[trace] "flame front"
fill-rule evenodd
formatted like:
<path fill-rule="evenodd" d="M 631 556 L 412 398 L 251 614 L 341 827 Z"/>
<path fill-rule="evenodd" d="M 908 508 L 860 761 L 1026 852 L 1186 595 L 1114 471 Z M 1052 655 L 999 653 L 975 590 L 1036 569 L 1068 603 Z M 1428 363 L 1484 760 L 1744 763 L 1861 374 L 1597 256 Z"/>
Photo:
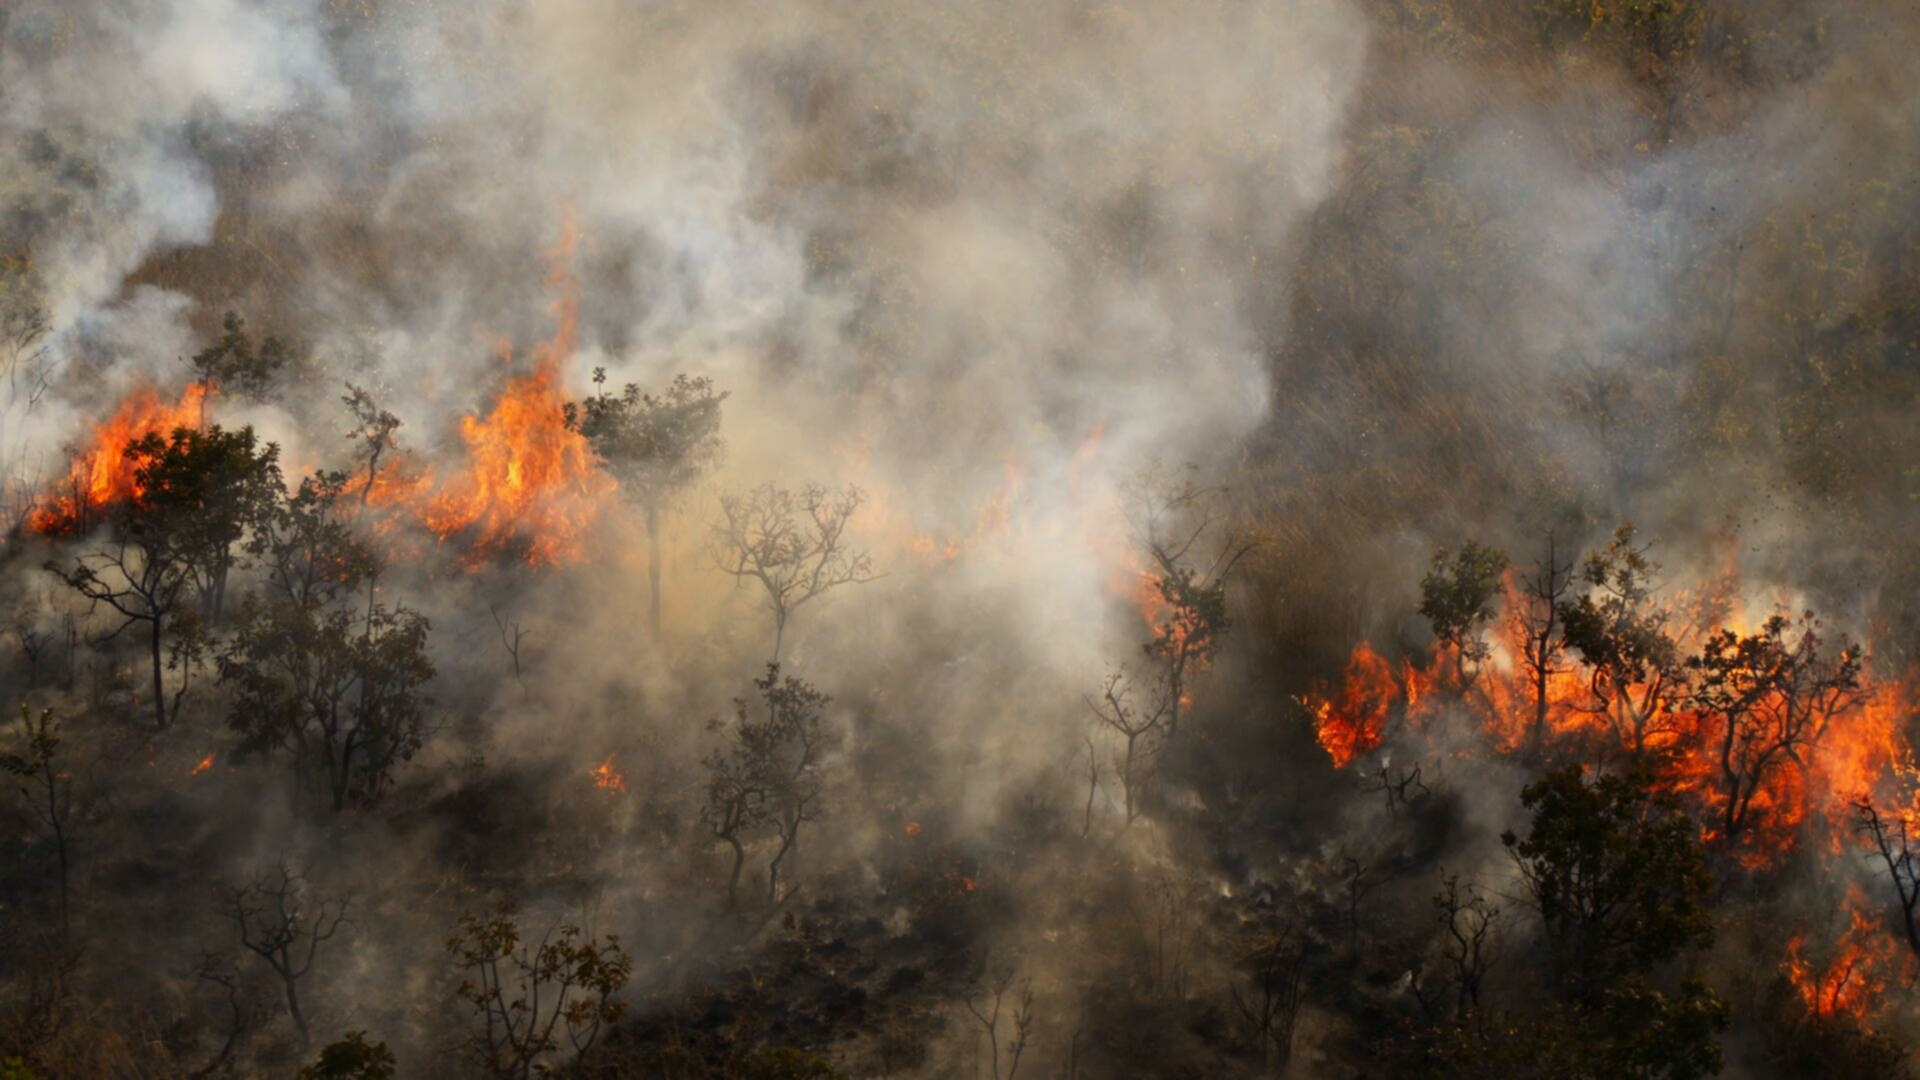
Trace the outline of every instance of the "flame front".
<path fill-rule="evenodd" d="M 163 401 L 151 385 L 141 384 L 125 397 L 111 416 L 88 431 L 69 466 L 68 476 L 28 516 L 28 526 L 41 534 L 66 535 L 86 531 L 102 511 L 139 495 L 134 465 L 125 454 L 132 444 L 151 433 L 169 433 L 178 428 L 198 428 L 209 388 L 204 383 L 192 383 L 175 403 Z"/>
<path fill-rule="evenodd" d="M 534 566 L 576 562 L 584 556 L 584 539 L 618 483 L 600 467 L 586 438 L 565 424 L 564 372 L 576 348 L 578 282 L 569 266 L 580 237 L 570 217 L 560 242 L 550 253 L 549 286 L 556 296 L 549 308 L 558 320 L 553 338 L 534 349 L 532 372 L 509 378 L 486 416 L 464 415 L 459 426 L 467 462 L 443 481 L 427 473 L 410 474 L 400 461 L 384 470 L 371 501 L 411 504 L 426 527 L 443 542 L 458 541 L 465 547 L 464 563 L 473 570 L 504 553 L 516 553 Z M 503 361 L 512 363 L 511 348 L 503 348 Z"/>

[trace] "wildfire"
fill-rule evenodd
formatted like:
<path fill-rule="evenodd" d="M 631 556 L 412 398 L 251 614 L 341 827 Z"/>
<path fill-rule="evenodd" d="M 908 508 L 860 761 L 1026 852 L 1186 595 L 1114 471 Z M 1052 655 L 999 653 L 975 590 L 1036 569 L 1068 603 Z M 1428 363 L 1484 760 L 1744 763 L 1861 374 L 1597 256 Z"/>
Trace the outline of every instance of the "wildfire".
<path fill-rule="evenodd" d="M 1654 702 L 1643 721 L 1642 763 L 1653 768 L 1658 784 L 1689 802 L 1708 842 L 1729 848 L 1734 858 L 1751 869 L 1771 865 L 1810 827 L 1824 827 L 1829 848 L 1839 853 L 1851 844 L 1850 803 L 1863 794 L 1891 797 L 1897 780 L 1914 775 L 1915 765 L 1901 719 L 1914 713 L 1918 680 L 1887 681 L 1863 672 L 1859 695 L 1840 704 L 1804 744 L 1778 756 L 1769 767 L 1739 776 L 1737 785 L 1727 777 L 1725 718 L 1690 708 L 1683 694 L 1646 695 L 1643 685 L 1615 689 L 1616 695 Z M 1528 636 L 1517 614 L 1526 603 L 1509 580 L 1504 604 L 1510 617 L 1494 624 L 1489 656 L 1464 664 L 1457 650 L 1437 644 L 1424 658 L 1391 663 L 1363 641 L 1354 648 L 1336 685 L 1317 684 L 1303 699 L 1319 741 L 1337 768 L 1379 747 L 1398 730 L 1437 724 L 1448 709 L 1478 728 L 1492 751 L 1604 762 L 1634 752 L 1616 716 L 1597 703 L 1591 673 L 1574 653 L 1555 656 L 1543 686 L 1526 662 Z M 1760 624 L 1738 605 L 1735 586 L 1722 579 L 1680 597 L 1674 604 L 1674 625 L 1682 650 L 1694 650 L 1711 627 L 1728 626 L 1745 633 Z M 1737 836 L 1728 836 L 1730 790 L 1741 791 Z M 1792 706 L 1775 693 L 1760 698 L 1756 709 L 1783 713 Z"/>
<path fill-rule="evenodd" d="M 208 386 L 193 382 L 175 403 L 164 402 L 151 385 L 139 385 L 124 399 L 112 415 L 89 431 L 70 465 L 66 481 L 28 514 L 28 525 L 42 534 L 67 535 L 86 530 L 100 511 L 138 495 L 134 464 L 126 458 L 126 450 L 147 434 L 200 426 Z"/>
<path fill-rule="evenodd" d="M 916 821 L 909 821 L 905 824 L 904 831 L 904 836 L 910 839 L 918 836 L 922 831 L 922 826 L 920 822 Z"/>
<path fill-rule="evenodd" d="M 623 793 L 627 790 L 624 776 L 613 767 L 614 756 L 610 754 L 602 763 L 589 772 L 596 788 L 615 793 Z"/>
<path fill-rule="evenodd" d="M 558 322 L 552 339 L 534 348 L 530 373 L 510 377 L 485 417 L 468 414 L 461 419 L 460 433 L 466 452 L 466 465 L 441 481 L 428 474 L 408 475 L 397 462 L 373 492 L 373 502 L 396 501 L 414 505 L 423 523 L 442 541 L 463 540 L 468 568 L 476 568 L 505 552 L 517 553 L 533 566 L 573 562 L 582 557 L 584 537 L 618 484 L 600 468 L 586 438 L 565 425 L 563 375 L 576 346 L 578 282 L 569 265 L 578 244 L 578 231 L 569 217 L 559 243 L 550 252 L 549 286 L 556 296 L 549 308 Z M 514 360 L 510 347 L 503 349 L 503 363 Z"/>
<path fill-rule="evenodd" d="M 1391 666 L 1363 641 L 1349 659 L 1342 687 L 1330 694 L 1322 690 L 1308 696 L 1304 702 L 1314 716 L 1318 740 L 1327 751 L 1336 767 L 1344 768 L 1355 756 L 1371 752 L 1382 743 L 1392 704 L 1407 697 L 1401 685 L 1395 678 Z"/>
<path fill-rule="evenodd" d="M 190 769 L 190 776 L 199 776 L 211 770 L 216 762 L 214 753 L 209 753 Z"/>
<path fill-rule="evenodd" d="M 1857 885 L 1850 885 L 1846 903 L 1850 926 L 1835 943 L 1825 964 L 1815 964 L 1806 957 L 1804 933 L 1795 935 L 1788 943 L 1782 969 L 1810 1013 L 1821 1018 L 1848 1017 L 1858 1021 L 1870 1020 L 1879 1009 L 1884 991 L 1898 973 L 1892 970 L 1898 963 L 1887 953 L 1885 932 L 1863 913 L 1867 903 Z"/>

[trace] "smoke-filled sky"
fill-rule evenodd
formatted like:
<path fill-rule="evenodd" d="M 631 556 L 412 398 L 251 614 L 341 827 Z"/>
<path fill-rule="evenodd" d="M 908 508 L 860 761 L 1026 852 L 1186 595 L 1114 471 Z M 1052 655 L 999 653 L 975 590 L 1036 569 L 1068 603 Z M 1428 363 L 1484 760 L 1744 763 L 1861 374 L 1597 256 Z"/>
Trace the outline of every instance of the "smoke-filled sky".
<path fill-rule="evenodd" d="M 382 589 L 433 616 L 449 734 L 417 766 L 425 788 L 458 790 L 469 760 L 548 762 L 567 783 L 610 753 L 686 796 L 704 731 L 762 664 L 771 631 L 757 594 L 716 572 L 706 542 L 723 494 L 763 484 L 859 484 L 867 498 L 850 532 L 881 573 L 801 612 L 783 657 L 836 697 L 844 763 L 921 755 L 900 785 L 963 834 L 996 828 L 1022 793 L 1073 766 L 1102 676 L 1141 659 L 1139 477 L 1153 470 L 1221 487 L 1234 532 L 1257 542 L 1231 592 L 1236 634 L 1199 706 L 1225 725 L 1273 726 L 1363 638 L 1393 653 L 1430 643 L 1412 607 L 1432 549 L 1483 538 L 1526 558 L 1547 530 L 1581 548 L 1633 518 L 1679 588 L 1737 566 L 1749 602 L 1817 605 L 1891 668 L 1916 658 L 1917 572 L 1887 554 L 1917 523 L 1914 270 L 1920 16 L 1897 2 L 1716 5 L 1669 41 L 1643 7 L 1420 0 L 854 2 L 850 0 L 11 0 L 0 16 L 0 285 L 38 294 L 48 332 L 0 391 L 0 484 L 9 513 L 64 472 L 72 443 L 143 383 L 175 395 L 230 310 L 299 350 L 298 376 L 263 402 L 222 401 L 219 419 L 278 441 L 290 476 L 347 459 L 344 382 L 366 387 L 397 416 L 407 468 L 445 477 L 464 461 L 461 417 L 484 416 L 577 300 L 576 349 L 560 357 L 561 396 L 585 398 L 595 371 L 655 391 L 683 372 L 724 390 L 724 458 L 668 515 L 665 638 L 644 635 L 645 530 L 613 497 L 567 566 L 475 572 L 432 546 L 407 550 Z M 1491 865 L 1521 774 L 1500 765 L 1468 800 L 1464 866 Z M 847 817 L 820 864 L 867 866 L 890 824 Z M 231 867 L 287 848 L 300 827 L 273 817 L 220 857 Z M 1222 798 L 1220 776 L 1193 762 L 1165 788 L 1197 806 Z M 356 978 L 379 985 L 403 966 L 376 934 L 361 945 Z M 384 840 L 427 877 L 440 871 L 425 829 Z M 529 678 L 509 678 L 502 638 L 516 619 L 528 633 Z M 14 566 L 8 596 L 47 593 L 42 569 Z M 1306 762 L 1235 763 L 1298 783 Z M 1037 904 L 1004 937 L 1041 933 L 1049 909 Z M 670 861 L 615 845 L 608 867 Z M 654 890 L 607 871 L 620 898 Z M 1215 851 L 1218 867 L 1273 864 Z"/>

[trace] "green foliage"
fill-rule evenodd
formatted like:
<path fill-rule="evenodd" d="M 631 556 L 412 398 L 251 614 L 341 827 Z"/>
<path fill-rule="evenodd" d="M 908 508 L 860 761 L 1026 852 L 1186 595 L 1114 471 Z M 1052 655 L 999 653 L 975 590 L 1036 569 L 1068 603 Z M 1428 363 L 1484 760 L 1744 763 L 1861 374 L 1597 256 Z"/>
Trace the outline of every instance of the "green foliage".
<path fill-rule="evenodd" d="M 1593 671 L 1589 684 L 1599 709 L 1607 715 L 1624 745 L 1638 755 L 1655 748 L 1655 738 L 1673 721 L 1664 708 L 1680 691 L 1685 672 L 1675 641 L 1667 632 L 1669 614 L 1654 598 L 1654 577 L 1660 568 L 1647 557 L 1648 547 L 1636 544 L 1637 529 L 1629 522 L 1619 527 L 1606 547 L 1590 554 L 1580 573 L 1587 590 L 1559 609 L 1565 643 L 1579 652 Z"/>
<path fill-rule="evenodd" d="M 1228 613 L 1225 580 L 1204 581 L 1191 569 L 1176 566 L 1155 576 L 1155 589 L 1168 608 L 1167 614 L 1154 626 L 1154 636 L 1143 648 L 1148 656 L 1179 664 L 1183 671 L 1209 663 L 1217 653 L 1222 639 L 1233 625 Z"/>
<path fill-rule="evenodd" d="M 218 661 L 221 681 L 233 689 L 228 724 L 240 734 L 242 754 L 286 754 L 302 786 L 322 780 L 333 810 L 375 801 L 399 764 L 409 761 L 425 742 L 432 699 L 423 689 L 436 674 L 425 648 L 430 621 L 413 610 L 373 605 L 362 614 L 342 606 L 320 609 L 256 600 L 246 606 Z"/>
<path fill-rule="evenodd" d="M 628 384 L 618 396 L 605 391 L 606 370 L 596 368 L 593 379 L 600 391 L 582 402 L 566 406 L 567 425 L 586 437 L 630 498 L 647 505 L 658 505 L 699 477 L 716 462 L 724 446 L 720 436 L 720 406 L 728 394 L 715 391 L 709 378 L 677 374 L 662 395 L 645 394 L 635 384 Z"/>
<path fill-rule="evenodd" d="M 236 564 L 234 549 L 251 527 L 270 513 L 284 492 L 276 444 L 260 445 L 251 426 L 230 432 L 215 424 L 203 430 L 176 428 L 168 437 L 153 431 L 129 446 L 125 454 L 133 465 L 137 493 L 123 519 L 128 531 L 165 545 L 184 562 L 203 595 L 207 613 L 218 616 L 228 571 Z"/>
<path fill-rule="evenodd" d="M 769 664 L 764 675 L 753 682 L 760 700 L 735 699 L 735 721 L 725 729 L 727 742 L 703 759 L 708 776 L 706 801 L 699 817 L 716 840 L 730 845 L 735 856 L 728 887 L 728 908 L 737 906 L 737 890 L 746 839 L 771 827 L 782 841 L 769 869 L 769 894 L 775 894 L 780 863 L 795 841 L 800 826 L 817 818 L 822 787 L 817 765 L 825 742 L 822 713 L 831 698 L 793 675 L 781 679 L 779 664 Z"/>
<path fill-rule="evenodd" d="M 315 1062 L 300 1071 L 298 1080 L 393 1080 L 398 1063 L 384 1042 L 368 1040 L 364 1031 L 355 1030 L 323 1048 Z"/>
<path fill-rule="evenodd" d="M 1478 631 L 1480 626 L 1495 616 L 1494 601 L 1500 592 L 1502 576 L 1510 562 L 1506 554 L 1500 551 L 1469 540 L 1456 554 L 1444 548 L 1437 551 L 1421 584 L 1420 614 L 1428 619 L 1438 640 L 1459 650 L 1463 660 L 1482 660 L 1489 650 Z"/>
<path fill-rule="evenodd" d="M 1655 966 L 1711 941 L 1712 927 L 1708 903 L 1712 885 L 1697 827 L 1670 796 L 1652 794 L 1641 777 L 1603 776 L 1589 785 L 1580 766 L 1551 772 L 1522 791 L 1522 802 L 1534 815 L 1525 840 L 1508 831 L 1501 838 L 1518 867 L 1546 934 L 1555 976 L 1577 998 L 1591 999 L 1623 977 L 1645 975 Z"/>
<path fill-rule="evenodd" d="M 296 493 L 277 501 L 259 519 L 245 550 L 264 564 L 269 591 L 276 600 L 310 611 L 338 600 L 380 571 L 378 557 L 356 536 L 346 506 L 348 479 L 346 473 L 322 471 L 303 478 Z"/>
<path fill-rule="evenodd" d="M 237 313 L 230 311 L 224 315 L 222 334 L 218 341 L 195 355 L 191 362 L 199 380 L 220 391 L 257 402 L 265 399 L 276 381 L 297 359 L 295 350 L 285 342 L 273 336 L 266 337 L 257 347 L 246 331 L 244 321 Z"/>
<path fill-rule="evenodd" d="M 514 905 L 504 900 L 490 914 L 464 914 L 445 948 L 466 975 L 456 994 L 472 1008 L 477 1022 L 467 1047 L 495 1077 L 525 1077 L 549 1072 L 552 1057 L 562 1050 L 562 1036 L 574 1053 L 584 1053 L 597 1039 L 603 1026 L 618 1023 L 626 1013 L 624 1004 L 614 999 L 629 980 L 632 964 L 615 937 L 587 938 L 576 925 L 558 923 L 535 944 L 523 941 Z"/>
<path fill-rule="evenodd" d="M 33 1071 L 22 1058 L 17 1057 L 0 1058 L 0 1080 L 40 1080 L 39 1074 Z"/>

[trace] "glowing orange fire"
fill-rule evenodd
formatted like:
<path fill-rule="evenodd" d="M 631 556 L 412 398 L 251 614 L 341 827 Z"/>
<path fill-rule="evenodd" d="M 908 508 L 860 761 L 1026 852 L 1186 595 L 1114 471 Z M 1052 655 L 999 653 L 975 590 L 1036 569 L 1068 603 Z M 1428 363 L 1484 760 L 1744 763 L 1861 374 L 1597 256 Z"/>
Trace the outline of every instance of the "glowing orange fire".
<path fill-rule="evenodd" d="M 1528 752 L 1544 758 L 1606 762 L 1634 751 L 1614 714 L 1596 704 L 1590 672 L 1573 653 L 1557 656 L 1543 688 L 1523 661 L 1528 641 L 1518 618 L 1495 622 L 1489 657 L 1464 665 L 1457 651 L 1436 644 L 1422 660 L 1387 661 L 1363 641 L 1354 648 L 1342 678 L 1333 685 L 1317 684 L 1303 699 L 1319 741 L 1338 768 L 1376 749 L 1401 730 L 1420 730 L 1451 714 L 1478 728 L 1489 750 L 1501 754 Z M 1682 694 L 1659 699 L 1645 720 L 1641 763 L 1652 767 L 1661 786 L 1689 800 L 1708 842 L 1728 846 L 1735 858 L 1751 868 L 1774 864 L 1810 826 L 1821 826 L 1834 852 L 1852 844 L 1849 804 L 1864 793 L 1886 797 L 1894 780 L 1914 774 L 1914 758 L 1902 721 L 1915 712 L 1917 680 L 1881 680 L 1868 670 L 1857 698 L 1842 705 L 1811 741 L 1758 775 L 1737 835 L 1730 844 L 1722 829 L 1729 798 L 1721 753 L 1725 720 L 1690 708 Z M 1732 598 L 1738 591 L 1730 581 L 1716 580 L 1675 600 L 1673 621 L 1683 649 L 1692 650 L 1710 626 L 1753 627 L 1763 620 L 1752 619 Z M 1509 581 L 1505 602 L 1508 613 L 1520 611 L 1524 602 Z"/>
<path fill-rule="evenodd" d="M 614 768 L 614 756 L 610 754 L 602 763 L 590 771 L 595 787 L 615 793 L 624 793 L 627 789 L 623 775 Z"/>
<path fill-rule="evenodd" d="M 575 349 L 578 312 L 578 281 L 569 266 L 580 235 L 569 217 L 560 242 L 551 250 L 548 283 L 556 296 L 550 307 L 558 322 L 552 339 L 534 348 L 530 373 L 510 377 L 485 417 L 468 414 L 461 419 L 460 432 L 467 459 L 465 466 L 440 481 L 429 473 L 410 472 L 400 461 L 384 471 L 370 501 L 412 503 L 426 527 L 444 542 L 458 540 L 465 546 L 464 563 L 475 569 L 503 553 L 513 552 L 535 566 L 573 562 L 584 556 L 584 538 L 618 484 L 600 468 L 586 438 L 565 425 L 564 370 Z M 512 363 L 511 348 L 503 350 L 503 362 Z"/>
<path fill-rule="evenodd" d="M 190 776 L 199 776 L 211 770 L 215 762 L 215 754 L 209 753 L 204 757 L 190 770 Z"/>
<path fill-rule="evenodd" d="M 90 430 L 71 463 L 66 481 L 28 514 L 28 525 L 42 534 L 66 535 L 85 530 L 102 510 L 138 495 L 134 464 L 125 455 L 130 445 L 152 432 L 169 433 L 178 428 L 196 428 L 201 424 L 208 387 L 200 383 L 190 384 L 176 403 L 162 400 L 151 385 L 137 386 L 107 419 Z"/>
<path fill-rule="evenodd" d="M 1899 974 L 1900 960 L 1889 953 L 1886 932 L 1863 913 L 1868 905 L 1857 884 L 1849 886 L 1846 905 L 1850 926 L 1836 941 L 1823 962 L 1817 964 L 1807 957 L 1806 933 L 1796 934 L 1788 943 L 1782 969 L 1810 1013 L 1821 1018 L 1849 1017 L 1859 1021 L 1868 1021 L 1879 1011 L 1884 991 Z"/>

